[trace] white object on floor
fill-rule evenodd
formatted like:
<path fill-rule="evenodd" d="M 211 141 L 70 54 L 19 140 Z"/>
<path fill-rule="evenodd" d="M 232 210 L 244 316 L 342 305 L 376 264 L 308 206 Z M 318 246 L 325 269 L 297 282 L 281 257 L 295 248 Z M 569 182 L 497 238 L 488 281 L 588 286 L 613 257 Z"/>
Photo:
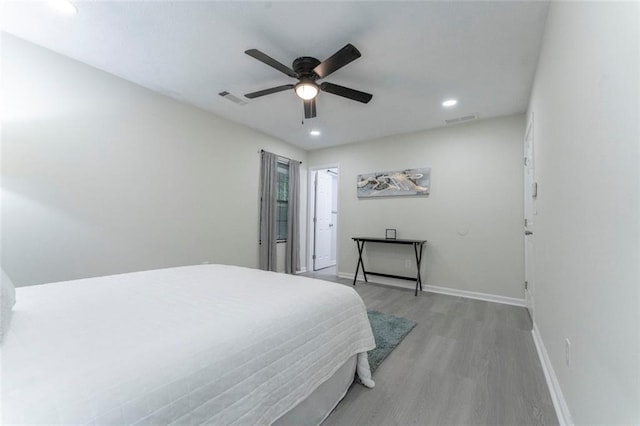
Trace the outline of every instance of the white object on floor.
<path fill-rule="evenodd" d="M 15 296 L 15 288 L 13 283 L 4 270 L 0 268 L 0 344 L 4 340 L 5 336 L 8 332 L 12 317 L 12 311 L 16 301 Z"/>

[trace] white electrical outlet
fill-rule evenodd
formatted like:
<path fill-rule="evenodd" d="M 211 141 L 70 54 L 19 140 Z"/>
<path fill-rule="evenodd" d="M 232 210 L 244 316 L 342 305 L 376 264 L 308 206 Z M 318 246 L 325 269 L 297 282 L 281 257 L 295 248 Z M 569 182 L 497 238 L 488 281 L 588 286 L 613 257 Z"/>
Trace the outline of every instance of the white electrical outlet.
<path fill-rule="evenodd" d="M 571 343 L 569 339 L 567 337 L 565 340 L 565 358 L 566 366 L 569 367 L 570 367 L 571 361 Z"/>
<path fill-rule="evenodd" d="M 407 259 L 405 261 L 405 268 L 410 268 L 411 266 L 411 260 Z"/>

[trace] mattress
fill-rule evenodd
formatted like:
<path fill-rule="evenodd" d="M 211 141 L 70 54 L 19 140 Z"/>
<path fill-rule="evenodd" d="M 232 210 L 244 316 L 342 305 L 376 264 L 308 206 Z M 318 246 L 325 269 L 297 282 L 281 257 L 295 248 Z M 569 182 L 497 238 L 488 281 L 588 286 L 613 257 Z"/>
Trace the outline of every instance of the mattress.
<path fill-rule="evenodd" d="M 354 382 L 354 375 L 356 368 L 357 356 L 353 356 L 329 379 L 323 383 L 307 398 L 274 422 L 272 426 L 318 426 L 330 415 L 333 410 L 344 397 Z"/>
<path fill-rule="evenodd" d="M 2 347 L 2 423 L 124 424 L 270 424 L 304 400 L 353 356 L 358 355 L 357 371 L 362 381 L 372 386 L 366 354 L 375 344 L 363 301 L 354 290 L 346 286 L 312 279 L 225 265 L 199 265 L 94 278 L 18 288 L 11 328 Z"/>

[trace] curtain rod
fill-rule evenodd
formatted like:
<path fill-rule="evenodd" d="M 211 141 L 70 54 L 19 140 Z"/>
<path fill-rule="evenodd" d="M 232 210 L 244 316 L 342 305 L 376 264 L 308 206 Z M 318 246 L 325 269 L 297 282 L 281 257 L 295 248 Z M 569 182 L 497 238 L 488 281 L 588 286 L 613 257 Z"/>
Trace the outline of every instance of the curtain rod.
<path fill-rule="evenodd" d="M 273 154 L 280 158 L 290 161 L 296 161 L 301 164 L 302 164 L 302 161 L 294 160 L 287 157 L 281 156 L 282 155 Z M 266 151 L 263 149 L 262 149 L 257 152 L 260 154 Z"/>

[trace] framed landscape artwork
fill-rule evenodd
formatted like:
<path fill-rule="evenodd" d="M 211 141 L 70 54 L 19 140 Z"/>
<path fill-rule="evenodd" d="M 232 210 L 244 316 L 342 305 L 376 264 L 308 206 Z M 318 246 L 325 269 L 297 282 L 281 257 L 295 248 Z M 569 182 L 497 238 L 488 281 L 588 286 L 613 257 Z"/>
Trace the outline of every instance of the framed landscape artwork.
<path fill-rule="evenodd" d="M 387 196 L 405 196 L 428 195 L 430 190 L 430 167 L 422 167 L 424 168 L 407 169 L 395 171 L 371 173 L 358 175 L 357 182 L 357 194 L 359 198 Z"/>

